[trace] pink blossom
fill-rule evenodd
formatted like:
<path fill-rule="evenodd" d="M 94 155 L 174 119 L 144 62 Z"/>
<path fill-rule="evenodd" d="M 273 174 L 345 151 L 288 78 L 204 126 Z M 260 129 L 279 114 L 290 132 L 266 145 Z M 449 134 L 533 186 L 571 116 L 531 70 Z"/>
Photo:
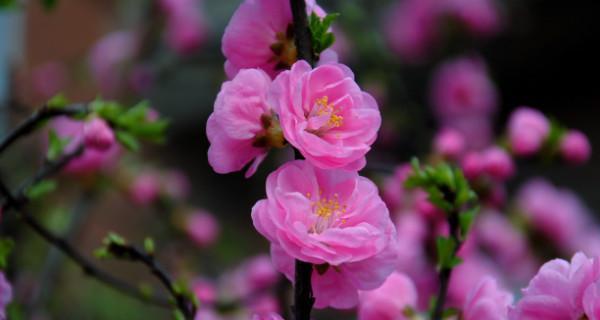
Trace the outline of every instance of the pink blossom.
<path fill-rule="evenodd" d="M 404 187 L 405 181 L 411 173 L 411 166 L 408 164 L 404 164 L 396 167 L 394 171 L 394 174 L 386 178 L 383 183 L 382 197 L 389 209 L 394 212 L 402 206 L 405 197 L 406 191 Z"/>
<path fill-rule="evenodd" d="M 256 314 L 264 316 L 270 316 L 280 311 L 279 303 L 276 297 L 270 294 L 262 294 L 257 297 L 252 296 L 250 300 L 247 304 L 247 308 L 248 308 L 251 314 Z"/>
<path fill-rule="evenodd" d="M 584 163 L 588 161 L 591 155 L 591 146 L 589 141 L 586 135 L 581 132 L 577 130 L 571 130 L 563 136 L 560 142 L 560 152 L 562 156 L 567 162 L 575 164 L 580 164 Z"/>
<path fill-rule="evenodd" d="M 435 135 L 434 144 L 434 151 L 444 157 L 452 159 L 456 159 L 462 154 L 465 149 L 465 139 L 461 133 L 454 129 L 443 129 Z"/>
<path fill-rule="evenodd" d="M 64 64 L 64 63 L 57 61 L 51 61 L 38 66 L 33 69 L 31 75 L 33 89 L 44 99 L 48 99 L 57 94 L 62 90 L 64 90 L 68 80 L 68 73 Z"/>
<path fill-rule="evenodd" d="M 85 123 L 84 128 L 84 140 L 86 147 L 94 149 L 101 151 L 105 151 L 109 149 L 114 145 L 115 141 L 115 137 L 113 132 L 107 122 L 100 118 L 95 118 Z"/>
<path fill-rule="evenodd" d="M 465 175 L 467 178 L 472 180 L 477 178 L 483 173 L 484 169 L 485 162 L 484 158 L 481 153 L 477 152 L 470 152 L 464 156 L 461 162 L 461 165 Z"/>
<path fill-rule="evenodd" d="M 260 68 L 273 78 L 280 72 L 291 67 L 297 61 L 297 54 L 295 46 L 292 24 L 292 15 L 289 1 L 273 0 L 245 0 L 237 9 L 226 28 L 222 42 L 222 50 L 227 60 L 225 64 L 225 70 L 229 78 L 233 78 L 241 69 L 250 68 Z M 314 12 L 321 16 L 325 14 L 323 10 L 312 0 L 306 0 L 307 14 Z"/>
<path fill-rule="evenodd" d="M 448 61 L 441 65 L 437 70 L 432 81 L 431 88 L 431 102 L 434 108 L 435 113 L 440 117 L 461 116 L 472 114 L 491 114 L 497 109 L 497 91 L 488 74 L 487 68 L 483 60 L 477 58 L 463 57 Z"/>
<path fill-rule="evenodd" d="M 572 319 L 581 319 L 592 304 L 589 304 L 589 298 L 594 295 L 593 290 L 600 276 L 600 262 L 596 259 L 587 258 L 583 253 L 576 253 L 570 263 L 561 259 L 555 259 L 545 263 L 523 291 L 523 297 L 509 313 L 510 319 L 518 320 L 539 319 L 555 320 Z M 588 304 L 584 311 L 584 300 Z M 588 292 L 588 299 L 583 298 Z M 588 319 L 594 315 L 587 314 Z"/>
<path fill-rule="evenodd" d="M 196 313 L 194 320 L 224 320 L 224 318 L 220 316 L 213 310 L 209 308 L 203 307 L 201 307 Z"/>
<path fill-rule="evenodd" d="M 600 320 L 600 281 L 596 281 L 595 283 L 590 285 L 585 289 L 583 299 L 583 307 L 586 315 L 589 320 Z"/>
<path fill-rule="evenodd" d="M 541 179 L 534 179 L 523 186 L 519 192 L 517 198 L 517 203 L 524 215 L 527 219 L 530 227 L 539 232 L 561 249 L 572 253 L 576 248 L 577 241 L 579 235 L 584 234 L 589 224 L 589 211 L 575 194 L 568 190 L 558 188 L 546 181 Z"/>
<path fill-rule="evenodd" d="M 381 120 L 377 104 L 372 96 L 361 90 L 354 80 L 354 76 L 348 67 L 340 64 L 330 64 L 317 67 L 313 69 L 304 61 L 299 61 L 293 65 L 291 70 L 281 73 L 275 80 L 269 97 L 280 118 L 281 126 L 286 140 L 301 152 L 303 156 L 315 166 L 326 169 L 343 168 L 356 170 L 362 168 L 366 164 L 365 155 L 370 149 L 371 144 L 375 141 Z"/>
<path fill-rule="evenodd" d="M 508 320 L 508 307 L 512 304 L 513 298 L 512 294 L 501 289 L 497 285 L 496 280 L 490 277 L 485 277 L 469 292 L 462 310 L 462 319 L 467 320 L 480 320 L 484 319 L 489 320 Z"/>
<path fill-rule="evenodd" d="M 217 301 L 217 297 L 218 293 L 216 288 L 214 284 L 209 280 L 201 278 L 197 278 L 192 284 L 192 290 L 199 302 L 200 302 L 204 305 L 209 304 L 213 304 Z"/>
<path fill-rule="evenodd" d="M 160 178 L 156 172 L 150 171 L 139 173 L 135 178 L 134 178 L 129 187 L 129 194 L 131 199 L 135 204 L 144 206 L 149 205 L 156 201 L 160 195 L 160 191 L 161 183 Z"/>
<path fill-rule="evenodd" d="M 470 291 L 477 286 L 480 281 L 486 277 L 490 276 L 496 279 L 500 279 L 500 273 L 495 264 L 490 259 L 475 251 L 471 250 L 464 250 L 469 248 L 464 245 L 459 254 L 464 261 L 453 269 L 448 291 L 448 299 L 450 304 L 458 307 L 464 305 Z M 465 254 L 468 251 L 473 251 Z"/>
<path fill-rule="evenodd" d="M 359 320 L 403 320 L 408 319 L 404 313 L 407 308 L 415 309 L 417 301 L 417 293 L 416 288 L 411 279 L 402 273 L 395 272 L 391 274 L 383 284 L 379 288 L 369 291 L 360 291 L 358 317 Z"/>
<path fill-rule="evenodd" d="M 188 216 L 186 220 L 186 224 L 185 228 L 188 235 L 194 242 L 194 243 L 200 247 L 207 247 L 213 244 L 218 238 L 220 231 L 219 224 L 213 215 L 203 210 L 198 210 Z"/>
<path fill-rule="evenodd" d="M 446 3 L 445 8 L 446 14 L 453 16 L 463 24 L 473 35 L 484 36 L 491 35 L 498 32 L 501 26 L 501 19 L 499 9 L 494 0 L 451 0 Z"/>
<path fill-rule="evenodd" d="M 248 261 L 244 266 L 245 270 L 246 278 L 252 291 L 257 291 L 262 290 L 269 287 L 273 285 L 277 282 L 279 275 L 275 269 L 268 255 L 261 255 L 253 258 Z"/>
<path fill-rule="evenodd" d="M 482 152 L 483 162 L 483 169 L 486 174 L 495 179 L 499 181 L 504 181 L 513 176 L 515 172 L 515 168 L 513 160 L 509 154 L 503 149 L 496 146 L 494 146 L 487 149 Z"/>
<path fill-rule="evenodd" d="M 92 75 L 103 95 L 111 97 L 117 94 L 124 84 L 124 72 L 123 68 L 128 60 L 132 59 L 137 49 L 137 36 L 134 32 L 128 31 L 116 31 L 106 35 L 95 44 L 90 53 L 89 62 Z"/>
<path fill-rule="evenodd" d="M 4 273 L 0 271 L 0 318 L 4 319 L 5 315 L 5 309 L 8 304 L 12 301 L 13 296 L 12 287 L 10 283 L 7 280 Z"/>
<path fill-rule="evenodd" d="M 378 194 L 376 186 L 370 181 L 354 172 L 339 170 L 324 170 L 314 167 L 308 161 L 296 160 L 285 164 L 267 177 L 267 199 L 260 200 L 252 209 L 252 219 L 257 230 L 271 242 L 271 251 L 274 265 L 291 280 L 294 274 L 293 261 L 295 259 L 323 266 L 313 272 L 312 281 L 316 300 L 315 307 L 320 308 L 331 306 L 337 308 L 350 308 L 356 305 L 358 298 L 358 290 L 371 290 L 380 286 L 396 266 L 397 252 L 395 228 L 389 217 L 389 212 Z"/>
<path fill-rule="evenodd" d="M 246 177 L 253 175 L 259 165 L 267 155 L 268 149 L 273 143 L 283 144 L 278 124 L 267 102 L 267 92 L 271 84 L 271 80 L 263 71 L 256 69 L 248 69 L 240 72 L 234 79 L 223 84 L 215 102 L 214 109 L 207 122 L 207 135 L 211 144 L 208 153 L 208 159 L 210 164 L 217 173 L 228 173 L 240 170 L 250 162 L 253 161 L 246 173 Z"/>
<path fill-rule="evenodd" d="M 407 0 L 399 2 L 392 8 L 391 13 L 388 18 L 385 30 L 387 39 L 391 48 L 409 63 L 420 62 L 434 46 L 440 35 L 438 27 L 438 18 L 442 8 L 435 0 Z"/>
<path fill-rule="evenodd" d="M 99 171 L 104 171 L 112 168 L 117 161 L 120 154 L 121 149 L 118 144 L 114 144 L 106 150 L 100 150 L 93 148 L 85 148 L 82 155 L 71 160 L 64 170 L 65 173 L 74 174 L 87 174 Z M 61 139 L 69 138 L 70 142 L 65 148 L 64 152 L 72 152 L 80 145 L 84 143 L 85 135 L 84 130 L 85 122 L 71 119 L 67 117 L 58 117 L 51 122 L 50 126 Z"/>
<path fill-rule="evenodd" d="M 275 313 L 269 313 L 267 314 L 254 314 L 252 318 L 252 320 L 284 320 L 279 314 Z"/>
<path fill-rule="evenodd" d="M 193 0 L 161 0 L 160 3 L 165 12 L 167 17 L 166 26 L 166 31 L 167 43 L 173 50 L 182 55 L 187 55 L 196 51 L 206 41 L 207 35 L 207 27 L 203 16 L 198 5 L 199 1 Z"/>
<path fill-rule="evenodd" d="M 548 119 L 540 111 L 527 107 L 518 107 L 511 115 L 508 124 L 508 136 L 511 148 L 516 155 L 525 156 L 529 156 L 535 154 L 542 146 L 547 137 L 550 132 L 550 124 Z"/>

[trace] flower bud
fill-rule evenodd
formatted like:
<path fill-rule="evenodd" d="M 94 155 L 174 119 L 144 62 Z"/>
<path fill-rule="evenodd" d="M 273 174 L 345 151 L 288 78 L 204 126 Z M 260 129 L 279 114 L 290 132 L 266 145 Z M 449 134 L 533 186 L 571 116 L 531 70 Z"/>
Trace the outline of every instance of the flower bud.
<path fill-rule="evenodd" d="M 202 210 L 198 210 L 187 218 L 185 229 L 188 235 L 199 247 L 207 247 L 213 244 L 216 240 L 219 234 L 220 229 L 217 220 L 209 213 Z"/>
<path fill-rule="evenodd" d="M 521 156 L 529 156 L 535 154 L 542 146 L 550 131 L 550 124 L 546 116 L 537 110 L 527 107 L 520 107 L 513 112 L 509 120 L 508 129 L 508 136 L 511 147 L 514 153 Z"/>
<path fill-rule="evenodd" d="M 560 152 L 563 158 L 568 162 L 574 164 L 580 164 L 584 163 L 588 161 L 591 155 L 591 146 L 589 141 L 585 134 L 577 130 L 571 130 L 565 134 L 560 143 Z"/>
<path fill-rule="evenodd" d="M 482 155 L 483 157 L 483 171 L 493 178 L 498 180 L 503 181 L 509 178 L 513 175 L 515 170 L 513 161 L 509 154 L 503 149 L 499 147 L 491 147 L 484 151 Z"/>
<path fill-rule="evenodd" d="M 84 140 L 86 147 L 94 149 L 101 151 L 105 151 L 109 149 L 115 142 L 115 137 L 113 132 L 109 125 L 103 119 L 99 118 L 95 118 L 85 124 L 84 129 Z"/>
<path fill-rule="evenodd" d="M 461 133 L 455 130 L 451 129 L 444 129 L 436 135 L 434 143 L 434 151 L 439 154 L 446 158 L 455 159 L 459 157 L 463 152 L 465 148 L 465 143 L 464 138 Z"/>

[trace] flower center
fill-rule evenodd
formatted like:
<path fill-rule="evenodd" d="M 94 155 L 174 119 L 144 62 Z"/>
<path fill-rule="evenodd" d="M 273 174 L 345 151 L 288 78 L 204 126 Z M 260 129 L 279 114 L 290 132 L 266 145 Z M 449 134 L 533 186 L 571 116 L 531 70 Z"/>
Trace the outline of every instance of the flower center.
<path fill-rule="evenodd" d="M 330 128 L 334 128 L 339 127 L 343 124 L 343 116 L 339 115 L 340 109 L 335 107 L 334 103 L 329 103 L 328 96 L 323 96 L 315 101 L 316 107 L 316 116 L 329 116 L 329 118 L 326 125 Z"/>
<path fill-rule="evenodd" d="M 280 32 L 276 34 L 276 42 L 269 47 L 274 55 L 270 60 L 276 62 L 275 69 L 278 70 L 285 70 L 290 69 L 293 64 L 298 60 L 293 30 L 293 25 L 291 24 L 287 26 L 286 32 Z"/>
<path fill-rule="evenodd" d="M 346 219 L 340 217 L 347 212 L 347 205 L 341 205 L 339 201 L 339 194 L 334 193 L 332 197 L 327 197 L 322 195 L 322 191 L 321 190 L 317 201 L 310 202 L 313 212 L 318 218 L 314 225 L 310 229 L 311 233 L 320 233 L 337 222 L 345 223 Z M 311 193 L 306 193 L 307 198 L 311 199 Z"/>

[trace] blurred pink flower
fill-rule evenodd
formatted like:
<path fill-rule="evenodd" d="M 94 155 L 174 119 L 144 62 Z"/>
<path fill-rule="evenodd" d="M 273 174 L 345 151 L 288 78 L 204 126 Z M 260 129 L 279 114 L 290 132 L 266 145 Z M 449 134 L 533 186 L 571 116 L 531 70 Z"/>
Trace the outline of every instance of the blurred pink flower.
<path fill-rule="evenodd" d="M 511 115 L 508 124 L 508 134 L 509 142 L 513 152 L 517 155 L 524 156 L 534 155 L 542 146 L 550 132 L 550 123 L 543 113 L 537 110 L 527 107 L 518 107 Z"/>
<path fill-rule="evenodd" d="M 251 314 L 255 314 L 265 316 L 271 316 L 281 311 L 280 310 L 278 301 L 276 297 L 270 294 L 262 294 L 257 296 L 252 296 L 250 300 L 247 304 L 247 308 L 248 308 Z M 265 319 L 271 319 L 270 317 Z"/>
<path fill-rule="evenodd" d="M 10 283 L 7 280 L 4 273 L 0 271 L 0 318 L 4 320 L 5 314 L 5 309 L 8 304 L 12 301 L 13 296 L 12 287 Z"/>
<path fill-rule="evenodd" d="M 572 253 L 576 250 L 580 250 L 578 243 L 579 236 L 585 234 L 590 225 L 590 214 L 588 210 L 577 196 L 572 192 L 568 190 L 558 188 L 546 181 L 538 178 L 530 181 L 523 186 L 518 193 L 517 198 L 517 203 L 532 229 L 540 233 L 547 239 L 560 249 L 568 253 Z"/>
<path fill-rule="evenodd" d="M 253 258 L 247 261 L 244 266 L 246 277 L 245 277 L 248 282 L 248 286 L 252 289 L 250 290 L 254 292 L 265 289 L 275 284 L 279 277 L 279 273 L 275 269 L 271 260 L 268 255 L 261 255 Z"/>
<path fill-rule="evenodd" d="M 160 4 L 165 12 L 167 17 L 166 24 L 166 40 L 168 45 L 177 53 L 183 55 L 188 55 L 198 50 L 207 39 L 207 26 L 199 5 L 201 1 L 193 0 L 161 0 Z"/>
<path fill-rule="evenodd" d="M 113 132 L 111 128 L 106 121 L 101 118 L 96 117 L 88 121 L 84 124 L 84 141 L 87 148 L 93 149 L 101 151 L 106 151 L 110 149 L 115 143 L 115 137 Z"/>
<path fill-rule="evenodd" d="M 163 176 L 164 182 L 164 191 L 166 195 L 174 199 L 181 200 L 189 196 L 191 187 L 189 179 L 186 174 L 182 171 L 178 170 L 170 170 Z"/>
<path fill-rule="evenodd" d="M 413 63 L 422 61 L 436 43 L 439 37 L 438 20 L 442 7 L 434 0 L 405 0 L 398 2 L 391 10 L 385 28 L 386 37 L 391 48 L 409 63 Z"/>
<path fill-rule="evenodd" d="M 185 229 L 189 237 L 193 240 L 196 245 L 203 248 L 211 246 L 218 238 L 220 231 L 220 227 L 217 221 L 213 215 L 203 210 L 197 210 L 187 216 Z"/>
<path fill-rule="evenodd" d="M 460 22 L 473 34 L 477 36 L 487 36 L 492 35 L 500 31 L 501 25 L 501 18 L 500 11 L 495 0 L 450 0 L 445 3 L 445 13 L 455 18 Z"/>
<path fill-rule="evenodd" d="M 292 15 L 289 1 L 273 0 L 245 0 L 235 12 L 225 30 L 222 42 L 222 50 L 227 60 L 225 64 L 225 70 L 229 78 L 233 78 L 241 69 L 250 68 L 260 68 L 273 78 L 280 72 L 291 67 L 297 61 L 297 55 L 292 26 Z M 320 16 L 324 16 L 324 11 L 318 6 L 314 0 L 306 0 L 307 14 L 314 12 Z"/>
<path fill-rule="evenodd" d="M 486 277 L 490 276 L 496 279 L 500 279 L 500 273 L 496 266 L 491 260 L 475 251 L 468 250 L 464 245 L 459 254 L 463 260 L 463 262 L 453 269 L 448 290 L 448 300 L 450 305 L 458 307 L 463 306 L 466 302 L 468 294 Z M 466 255 L 462 252 L 470 251 Z"/>
<path fill-rule="evenodd" d="M 490 277 L 484 277 L 468 294 L 462 310 L 462 319 L 467 320 L 508 320 L 508 307 L 512 304 L 513 298 L 512 294 L 499 288 L 496 282 L 496 280 Z"/>
<path fill-rule="evenodd" d="M 590 285 L 585 289 L 583 299 L 583 305 L 584 311 L 587 316 L 587 319 L 592 320 L 600 320 L 600 281 L 596 281 L 595 283 Z"/>
<path fill-rule="evenodd" d="M 339 308 L 350 308 L 356 305 L 358 297 L 358 290 L 371 290 L 380 286 L 391 272 L 395 269 L 397 260 L 396 232 L 385 205 L 379 196 L 376 186 L 370 181 L 354 172 L 339 170 L 324 170 L 313 167 L 308 161 L 297 160 L 285 164 L 267 177 L 267 198 L 257 202 L 252 211 L 252 219 L 257 230 L 271 242 L 272 258 L 277 269 L 285 274 L 292 281 L 294 272 L 293 259 L 297 259 L 317 265 L 326 265 L 325 269 L 313 272 L 312 281 L 316 300 L 315 307 L 320 308 L 328 306 Z"/>
<path fill-rule="evenodd" d="M 130 59 L 135 55 L 137 48 L 137 36 L 134 32 L 128 31 L 116 31 L 106 35 L 97 42 L 91 50 L 89 58 L 89 62 L 92 75 L 99 87 L 100 91 L 105 97 L 114 97 L 124 85 L 124 72 L 123 68 Z"/>
<path fill-rule="evenodd" d="M 473 180 L 480 176 L 484 171 L 484 167 L 485 161 L 483 155 L 479 152 L 473 151 L 466 154 L 461 161 L 461 166 L 464 173 L 467 178 Z"/>
<path fill-rule="evenodd" d="M 581 132 L 577 130 L 570 130 L 565 134 L 560 142 L 560 152 L 563 158 L 568 162 L 574 164 L 580 164 L 584 163 L 588 161 L 591 155 L 591 146 L 589 141 L 586 135 Z"/>
<path fill-rule="evenodd" d="M 405 317 L 405 312 L 406 308 L 410 308 L 415 309 L 417 301 L 417 293 L 416 288 L 411 279 L 402 273 L 396 272 L 391 274 L 379 288 L 369 291 L 361 291 L 359 296 L 358 319 L 361 320 L 405 320 L 410 318 Z"/>
<path fill-rule="evenodd" d="M 587 319 L 593 319 L 594 314 L 584 314 L 590 308 L 594 304 L 589 300 L 594 294 L 593 290 L 600 278 L 600 263 L 598 259 L 590 259 L 580 252 L 573 256 L 570 262 L 560 259 L 555 259 L 545 263 L 523 291 L 523 297 L 510 312 L 508 317 L 512 320 L 537 319 L 557 320 L 572 319 L 580 319 L 584 316 L 588 316 Z M 585 293 L 588 293 L 588 299 L 584 299 Z M 584 311 L 584 303 L 587 307 Z"/>
<path fill-rule="evenodd" d="M 156 172 L 150 171 L 139 173 L 131 182 L 129 189 L 129 194 L 131 199 L 135 204 L 143 206 L 149 205 L 156 201 L 160 195 L 161 182 L 160 178 Z"/>
<path fill-rule="evenodd" d="M 384 201 L 388 207 L 393 213 L 401 207 L 405 198 L 407 191 L 404 187 L 405 181 L 411 173 L 411 166 L 408 164 L 403 164 L 396 167 L 394 171 L 393 175 L 386 177 L 383 183 L 382 197 Z"/>
<path fill-rule="evenodd" d="M 119 158 L 121 147 L 115 143 L 106 150 L 99 150 L 95 148 L 85 148 L 82 155 L 71 160 L 64 170 L 65 173 L 74 174 L 87 174 L 112 168 Z M 62 139 L 69 138 L 70 142 L 65 148 L 64 152 L 71 152 L 81 144 L 84 143 L 85 136 L 84 129 L 86 123 L 83 121 L 74 120 L 67 117 L 58 117 L 53 120 L 50 125 L 51 129 L 55 130 L 56 134 Z"/>
<path fill-rule="evenodd" d="M 465 139 L 461 133 L 455 129 L 451 129 L 447 128 L 439 131 L 436 135 L 434 139 L 434 144 L 433 148 L 436 153 L 446 158 L 453 159 L 457 159 L 461 156 L 465 149 Z"/>
<path fill-rule="evenodd" d="M 269 313 L 267 314 L 254 314 L 252 318 L 252 320 L 284 320 L 279 314 L 275 313 Z"/>
<path fill-rule="evenodd" d="M 216 288 L 214 284 L 209 280 L 203 278 L 199 278 L 194 280 L 192 284 L 192 290 L 198 300 L 203 306 L 203 309 L 206 304 L 210 305 L 214 304 L 217 300 L 218 293 Z"/>
<path fill-rule="evenodd" d="M 269 137 L 268 130 L 276 120 L 267 102 L 267 92 L 271 84 L 270 78 L 263 71 L 256 69 L 249 69 L 241 71 L 233 80 L 224 83 L 216 99 L 213 112 L 208 119 L 206 131 L 211 144 L 208 151 L 208 160 L 213 169 L 219 173 L 228 173 L 240 170 L 250 162 L 253 161 L 246 173 L 246 177 L 252 176 L 267 154 L 269 145 Z"/>
<path fill-rule="evenodd" d="M 376 138 L 381 122 L 381 116 L 374 98 L 359 88 L 350 69 L 342 64 L 330 64 L 317 67 L 313 69 L 304 60 L 293 64 L 292 70 L 281 73 L 274 82 L 269 96 L 269 100 L 280 117 L 281 126 L 286 140 L 300 151 L 305 158 L 317 167 L 326 169 L 341 168 L 356 170 L 363 168 L 366 164 L 365 155 Z"/>
<path fill-rule="evenodd" d="M 514 175 L 515 171 L 515 166 L 512 157 L 503 149 L 497 146 L 493 146 L 486 149 L 482 152 L 483 168 L 484 172 L 492 178 L 498 181 L 504 181 L 510 178 Z"/>
<path fill-rule="evenodd" d="M 200 307 L 195 316 L 194 320 L 225 320 L 224 318 L 220 316 L 213 310 L 209 308 L 204 307 Z"/>
<path fill-rule="evenodd" d="M 65 66 L 62 62 L 56 61 L 50 61 L 34 68 L 31 73 L 33 89 L 44 99 L 48 99 L 57 94 L 62 90 L 64 90 L 68 80 L 68 74 Z"/>

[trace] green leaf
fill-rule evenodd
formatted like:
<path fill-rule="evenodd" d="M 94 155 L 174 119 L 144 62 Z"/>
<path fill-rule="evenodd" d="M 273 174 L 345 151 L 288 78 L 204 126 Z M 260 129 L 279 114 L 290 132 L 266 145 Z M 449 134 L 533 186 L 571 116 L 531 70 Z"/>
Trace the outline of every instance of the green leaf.
<path fill-rule="evenodd" d="M 58 4 L 58 0 L 41 0 L 41 2 L 45 10 L 50 11 L 54 9 L 57 5 Z"/>
<path fill-rule="evenodd" d="M 130 133 L 126 131 L 120 130 L 116 130 L 115 132 L 117 140 L 126 148 L 131 151 L 135 152 L 139 150 L 140 147 L 139 142 L 135 136 Z"/>
<path fill-rule="evenodd" d="M 175 309 L 174 311 L 173 309 L 173 318 L 176 320 L 186 320 L 185 315 L 179 309 Z"/>
<path fill-rule="evenodd" d="M 152 238 L 148 237 L 146 237 L 144 241 L 144 246 L 145 250 L 148 254 L 153 255 L 155 251 L 155 244 Z"/>
<path fill-rule="evenodd" d="M 32 186 L 27 190 L 26 194 L 29 199 L 37 199 L 53 191 L 57 188 L 57 182 L 53 180 L 43 180 Z"/>
<path fill-rule="evenodd" d="M 99 259 L 106 259 L 111 257 L 112 256 L 109 251 L 107 247 L 104 246 L 99 248 L 94 251 L 94 256 Z"/>
<path fill-rule="evenodd" d="M 99 116 L 107 121 L 111 123 L 116 123 L 119 118 L 124 112 L 124 108 L 116 102 L 110 102 L 104 101 L 100 99 L 96 99 L 90 104 L 90 108 Z"/>
<path fill-rule="evenodd" d="M 329 14 L 322 19 L 313 12 L 309 18 L 309 28 L 311 33 L 313 46 L 313 51 L 317 54 L 321 53 L 326 49 L 330 47 L 335 41 L 335 37 L 330 30 L 331 25 L 334 21 L 340 15 L 336 13 Z"/>
<path fill-rule="evenodd" d="M 47 104 L 48 108 L 53 109 L 61 109 L 65 107 L 69 104 L 69 101 L 63 93 L 59 93 L 48 100 Z"/>
<path fill-rule="evenodd" d="M 467 235 L 470 229 L 479 210 L 479 207 L 475 207 L 459 214 L 459 220 L 461 235 L 464 239 Z"/>
<path fill-rule="evenodd" d="M 8 259 L 9 255 L 12 253 L 14 246 L 14 241 L 10 238 L 0 238 L 0 269 L 4 269 L 7 267 Z"/>
<path fill-rule="evenodd" d="M 448 308 L 443 311 L 442 316 L 443 319 L 449 318 L 457 316 L 460 312 L 460 310 L 456 308 Z"/>
<path fill-rule="evenodd" d="M 452 268 L 457 265 L 463 261 L 461 259 L 455 256 L 456 243 L 453 238 L 447 237 L 438 237 L 436 240 L 437 255 L 438 261 L 437 261 L 440 268 Z"/>
<path fill-rule="evenodd" d="M 54 129 L 51 129 L 48 134 L 49 136 L 49 144 L 47 152 L 47 159 L 53 161 L 59 158 L 63 153 L 65 147 L 69 144 L 70 140 L 69 138 L 60 138 Z"/>
<path fill-rule="evenodd" d="M 113 245 L 125 246 L 126 244 L 126 242 L 124 238 L 118 234 L 114 232 L 109 232 L 108 234 L 103 241 L 103 244 L 108 245 Z"/>

